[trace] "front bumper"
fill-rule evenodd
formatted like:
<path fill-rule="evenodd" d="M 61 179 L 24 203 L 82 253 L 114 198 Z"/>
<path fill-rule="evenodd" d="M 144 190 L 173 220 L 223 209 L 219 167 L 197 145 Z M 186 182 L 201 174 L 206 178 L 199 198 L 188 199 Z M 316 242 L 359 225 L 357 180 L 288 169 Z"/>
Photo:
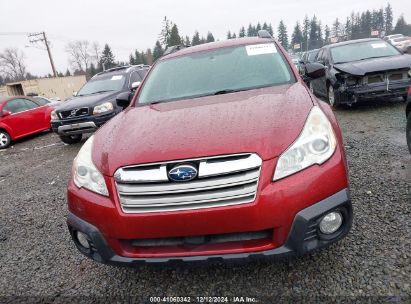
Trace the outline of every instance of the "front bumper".
<path fill-rule="evenodd" d="M 274 249 L 257 252 L 248 252 L 235 254 L 192 256 L 184 256 L 153 258 L 133 258 L 121 256 L 114 253 L 97 227 L 81 219 L 72 213 L 69 213 L 67 220 L 68 226 L 75 244 L 82 253 L 98 262 L 117 265 L 135 265 L 147 263 L 152 264 L 188 262 L 212 262 L 232 260 L 237 261 L 265 258 L 280 259 L 295 256 L 302 255 L 309 252 L 329 245 L 341 239 L 347 235 L 351 227 L 352 221 L 352 209 L 348 189 L 344 189 L 317 203 L 298 212 L 293 221 L 291 229 L 284 245 Z M 342 226 L 332 237 L 323 235 L 319 232 L 318 225 L 323 215 L 335 210 L 340 211 L 344 217 L 344 221 Z M 92 244 L 91 249 L 87 250 L 79 245 L 74 236 L 74 231 L 80 231 L 88 235 Z"/>
<path fill-rule="evenodd" d="M 411 79 L 407 79 L 409 80 L 392 81 L 388 83 L 371 84 L 365 85 L 360 85 L 347 87 L 341 86 L 338 90 L 340 97 L 340 104 L 352 104 L 364 100 L 399 97 L 403 97 L 407 95 L 407 91 L 411 83 Z"/>
<path fill-rule="evenodd" d="M 52 121 L 51 124 L 53 132 L 64 136 L 80 134 L 89 133 L 93 132 L 112 118 L 118 113 L 114 112 L 105 115 L 95 116 L 87 116 L 76 118 L 64 120 Z"/>

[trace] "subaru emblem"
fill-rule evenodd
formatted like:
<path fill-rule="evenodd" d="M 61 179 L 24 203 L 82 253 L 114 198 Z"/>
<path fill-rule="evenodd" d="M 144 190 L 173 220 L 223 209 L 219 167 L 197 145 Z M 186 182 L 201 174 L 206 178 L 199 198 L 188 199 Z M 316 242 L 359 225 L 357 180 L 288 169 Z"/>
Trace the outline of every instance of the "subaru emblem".
<path fill-rule="evenodd" d="M 180 182 L 185 182 L 190 181 L 197 177 L 198 173 L 198 170 L 194 166 L 187 164 L 183 165 L 178 165 L 174 167 L 168 172 L 168 176 L 171 181 Z"/>

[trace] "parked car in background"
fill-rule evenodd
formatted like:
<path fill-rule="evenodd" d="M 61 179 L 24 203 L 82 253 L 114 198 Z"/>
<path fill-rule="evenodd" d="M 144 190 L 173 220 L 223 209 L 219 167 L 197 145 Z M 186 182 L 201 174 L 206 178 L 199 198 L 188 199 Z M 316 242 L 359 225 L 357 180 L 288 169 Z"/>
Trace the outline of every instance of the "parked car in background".
<path fill-rule="evenodd" d="M 299 72 L 300 68 L 300 56 L 296 54 L 292 54 L 294 55 L 290 55 L 291 58 L 294 65 Z"/>
<path fill-rule="evenodd" d="M 406 107 L 406 115 L 407 119 L 406 130 L 406 136 L 408 148 L 411 154 L 411 86 L 410 86 L 408 91 L 408 95 Z"/>
<path fill-rule="evenodd" d="M 390 42 L 390 40 L 403 37 L 405 36 L 402 34 L 394 34 L 392 35 L 388 35 L 383 38 L 383 40 L 388 41 L 386 42 Z"/>
<path fill-rule="evenodd" d="M 300 60 L 300 70 L 299 68 L 300 75 L 304 75 L 305 70 L 305 66 L 307 63 L 311 63 L 314 62 L 319 50 L 320 49 L 315 49 L 303 53 Z"/>
<path fill-rule="evenodd" d="M 411 46 L 411 42 L 409 38 L 404 36 L 402 37 L 394 38 L 389 40 L 390 43 L 397 48 L 402 51 L 406 51 L 409 46 Z"/>
<path fill-rule="evenodd" d="M 142 81 L 150 66 L 146 65 L 136 65 L 134 66 L 125 66 L 113 68 L 97 74 L 88 81 L 74 96 L 58 106 L 51 116 L 51 123 L 53 131 L 58 134 L 63 142 L 69 144 L 73 144 L 77 143 L 81 140 L 84 133 L 91 133 L 124 109 L 116 103 L 116 96 L 121 93 L 127 93 L 130 99 Z"/>
<path fill-rule="evenodd" d="M 400 97 L 406 98 L 409 85 L 411 81 L 411 56 L 403 53 L 385 41 L 380 39 L 360 39 L 328 45 L 321 48 L 316 58 L 316 62 L 323 64 L 327 67 L 326 76 L 316 80 L 310 81 L 310 89 L 317 95 L 326 97 L 331 106 L 335 107 L 341 104 L 346 104 L 350 105 L 362 100 L 383 98 Z"/>
<path fill-rule="evenodd" d="M 61 104 L 61 100 L 59 98 L 53 99 L 42 96 L 33 96 L 32 98 L 40 103 L 40 104 L 45 105 L 47 104 L 52 105 L 57 105 Z"/>
<path fill-rule="evenodd" d="M 16 96 L 14 97 L 0 97 L 0 149 L 7 148 L 11 143 L 11 142 L 20 138 L 50 129 L 50 115 L 54 108 L 48 104 L 46 105 L 41 104 L 36 100 L 26 96 Z"/>
<path fill-rule="evenodd" d="M 329 106 L 315 98 L 292 67 L 293 63 L 280 45 L 265 31 L 260 31 L 259 36 L 215 42 L 182 49 L 160 58 L 145 79 L 129 107 L 106 124 L 83 145 L 73 164 L 73 176 L 68 185 L 68 227 L 74 242 L 81 253 L 102 263 L 134 265 L 143 262 L 151 263 L 220 260 L 265 257 L 283 257 L 303 254 L 338 241 L 350 231 L 352 217 L 352 209 L 349 196 L 347 169 L 341 132 Z M 325 74 L 324 66 L 314 63 L 306 65 L 308 77 L 319 77 Z M 118 102 L 128 104 L 127 96 L 119 96 Z"/>

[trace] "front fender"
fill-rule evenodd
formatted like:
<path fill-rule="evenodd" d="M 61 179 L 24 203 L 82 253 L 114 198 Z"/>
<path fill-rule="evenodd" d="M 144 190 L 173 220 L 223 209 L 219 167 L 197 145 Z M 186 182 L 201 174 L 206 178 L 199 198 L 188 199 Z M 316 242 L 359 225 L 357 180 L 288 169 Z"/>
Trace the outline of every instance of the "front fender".
<path fill-rule="evenodd" d="M 0 122 L 0 129 L 1 129 L 5 130 L 10 136 L 12 141 L 13 139 L 14 141 L 14 135 L 12 129 L 6 124 L 2 122 Z"/>

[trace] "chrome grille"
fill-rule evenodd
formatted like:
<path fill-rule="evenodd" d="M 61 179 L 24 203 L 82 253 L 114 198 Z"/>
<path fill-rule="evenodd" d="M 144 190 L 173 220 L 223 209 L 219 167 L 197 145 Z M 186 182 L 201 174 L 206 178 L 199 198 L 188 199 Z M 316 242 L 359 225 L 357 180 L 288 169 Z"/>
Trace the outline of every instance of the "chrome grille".
<path fill-rule="evenodd" d="M 61 119 L 66 119 L 73 118 L 77 117 L 86 116 L 89 114 L 89 109 L 86 107 L 82 107 L 84 108 L 78 108 L 70 110 L 58 112 L 58 116 L 59 115 Z"/>
<path fill-rule="evenodd" d="M 262 161 L 257 154 L 242 154 L 236 155 L 224 156 L 150 164 L 122 168 L 116 171 L 114 176 L 122 210 L 127 213 L 164 212 L 171 211 L 189 210 L 227 206 L 250 203 L 255 200 Z M 168 170 L 175 165 L 188 162 L 195 164 L 198 169 L 198 178 L 188 182 L 170 182 L 167 175 Z"/>

